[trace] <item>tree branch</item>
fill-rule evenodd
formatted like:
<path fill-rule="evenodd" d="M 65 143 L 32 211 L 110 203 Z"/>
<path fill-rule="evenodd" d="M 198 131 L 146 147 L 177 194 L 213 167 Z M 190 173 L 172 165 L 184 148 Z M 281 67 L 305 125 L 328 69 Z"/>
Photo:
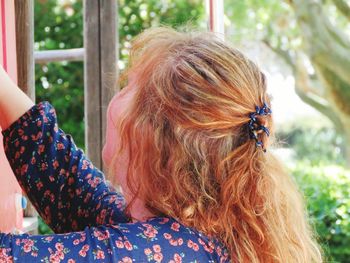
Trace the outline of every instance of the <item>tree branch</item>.
<path fill-rule="evenodd" d="M 321 5 L 317 2 L 312 0 L 293 0 L 291 2 L 296 14 L 297 20 L 301 28 L 301 31 L 307 45 L 309 55 L 312 61 L 330 69 L 340 78 L 341 78 L 350 84 L 350 75 L 348 70 L 350 67 L 350 41 L 345 34 L 344 34 L 338 29 L 333 26 L 324 12 Z"/>
<path fill-rule="evenodd" d="M 311 79 L 308 73 L 302 57 L 298 55 L 296 60 L 294 73 L 295 79 L 295 90 L 300 99 L 317 110 L 324 115 L 329 118 L 332 123 L 333 123 L 335 127 L 338 132 L 342 133 L 344 128 L 343 124 L 337 113 L 333 110 L 331 105 L 320 95 L 324 92 L 321 91 L 322 87 L 321 83 L 317 80 Z"/>
<path fill-rule="evenodd" d="M 334 3 L 338 10 L 350 21 L 350 6 L 343 0 L 333 0 Z"/>
<path fill-rule="evenodd" d="M 277 47 L 273 47 L 269 41 L 266 38 L 261 41 L 265 44 L 265 45 L 278 55 L 293 69 L 294 67 L 294 62 L 292 57 L 290 53 L 290 52 L 283 50 Z"/>

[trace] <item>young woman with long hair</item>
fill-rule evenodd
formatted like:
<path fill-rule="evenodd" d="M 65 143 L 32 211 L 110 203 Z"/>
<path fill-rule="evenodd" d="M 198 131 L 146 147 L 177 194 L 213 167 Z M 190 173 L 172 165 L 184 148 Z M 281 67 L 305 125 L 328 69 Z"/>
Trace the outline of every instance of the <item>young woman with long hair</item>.
<path fill-rule="evenodd" d="M 273 116 L 269 97 L 266 91 L 266 78 L 257 65 L 240 52 L 212 34 L 200 32 L 185 33 L 166 28 L 147 29 L 133 41 L 129 69 L 122 75 L 121 82 L 128 85 L 113 98 L 108 109 L 106 144 L 103 151 L 103 158 L 112 178 L 121 186 L 123 195 L 108 187 L 103 176 L 74 144 L 71 138 L 58 128 L 53 107 L 47 103 L 34 104 L 11 83 L 5 73 L 1 73 L 0 102 L 0 124 L 3 128 L 6 154 L 18 180 L 43 218 L 58 234 L 47 236 L 15 236 L 1 234 L 0 255 L 9 259 L 49 259 L 78 261 L 102 259 L 117 262 L 306 262 L 322 262 L 321 252 L 308 221 L 303 199 L 294 182 L 271 150 L 273 146 Z M 32 255 L 34 245 L 37 251 Z"/>

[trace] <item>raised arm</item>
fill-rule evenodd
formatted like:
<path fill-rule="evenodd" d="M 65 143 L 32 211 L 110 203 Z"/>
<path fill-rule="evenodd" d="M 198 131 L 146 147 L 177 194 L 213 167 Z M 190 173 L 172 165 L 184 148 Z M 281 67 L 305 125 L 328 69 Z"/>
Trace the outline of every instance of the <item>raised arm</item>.
<path fill-rule="evenodd" d="M 5 129 L 8 127 L 34 105 L 33 101 L 17 87 L 17 86 L 10 78 L 4 70 L 0 64 L 0 128 Z"/>
<path fill-rule="evenodd" d="M 49 103 L 41 103 L 34 105 L 18 88 L 5 78 L 8 84 L 8 88 L 1 89 L 3 94 L 17 94 L 20 98 L 9 103 L 1 96 L 0 112 L 2 113 L 1 125 L 6 128 L 3 132 L 5 153 L 18 181 L 22 188 L 45 221 L 55 232 L 60 233 L 81 230 L 88 226 L 95 226 L 105 224 L 115 224 L 129 221 L 123 212 L 124 206 L 124 197 L 112 189 L 106 182 L 102 173 L 87 159 L 82 150 L 77 149 L 71 137 L 58 128 L 55 111 Z M 18 101 L 22 102 L 28 106 L 24 107 Z M 16 109 L 13 105 L 17 105 L 21 110 Z"/>

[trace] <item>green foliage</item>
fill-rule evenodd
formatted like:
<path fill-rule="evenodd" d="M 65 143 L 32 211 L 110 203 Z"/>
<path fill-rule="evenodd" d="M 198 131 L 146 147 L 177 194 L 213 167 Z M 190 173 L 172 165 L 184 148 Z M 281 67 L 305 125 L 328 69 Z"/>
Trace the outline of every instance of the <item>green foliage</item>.
<path fill-rule="evenodd" d="M 294 176 L 305 196 L 307 202 L 307 206 L 312 222 L 316 229 L 319 237 L 319 241 L 323 246 L 327 258 L 327 262 L 349 262 L 350 252 L 350 187 L 350 171 L 343 168 L 337 165 L 311 165 L 308 163 L 300 162 L 291 169 Z"/>
<path fill-rule="evenodd" d="M 278 140 L 283 142 L 284 146 L 292 148 L 296 154 L 295 159 L 302 160 L 311 164 L 312 165 L 316 165 L 320 163 L 327 164 L 336 164 L 345 165 L 345 155 L 344 138 L 337 132 L 329 121 L 329 120 L 324 117 L 316 118 L 311 118 L 299 119 L 298 122 L 293 122 L 286 124 L 279 128 L 277 134 Z"/>
<path fill-rule="evenodd" d="M 59 120 L 60 127 L 67 133 L 71 134 L 80 148 L 84 148 L 84 81 L 83 62 L 67 63 L 63 62 L 36 65 L 35 72 L 36 97 L 37 101 L 47 100 L 55 107 Z M 121 67 L 125 66 L 128 56 L 128 49 L 130 46 L 130 40 L 144 29 L 152 26 L 161 25 L 169 25 L 175 27 L 180 26 L 189 22 L 194 25 L 198 25 L 200 20 L 204 13 L 204 6 L 202 0 L 174 0 L 170 1 L 122 0 L 119 3 L 119 20 L 120 54 L 121 60 L 119 64 Z M 72 48 L 78 48 L 83 46 L 83 13 L 82 0 L 77 0 L 65 1 L 61 4 L 54 0 L 35 0 L 35 50 L 65 49 Z"/>
<path fill-rule="evenodd" d="M 38 233 L 42 235 L 45 235 L 54 233 L 49 226 L 46 225 L 46 224 L 41 217 L 38 217 Z"/>
<path fill-rule="evenodd" d="M 120 52 L 121 66 L 124 66 L 128 57 L 128 50 L 130 46 L 130 40 L 145 29 L 149 28 L 153 26 L 166 25 L 177 28 L 187 24 L 198 26 L 204 14 L 204 5 L 202 0 L 174 0 L 170 1 L 146 0 L 119 0 L 119 28 Z"/>
<path fill-rule="evenodd" d="M 66 132 L 72 135 L 75 141 L 80 148 L 84 148 L 84 89 L 83 62 L 67 63 L 63 61 L 58 63 L 52 63 L 36 65 L 35 72 L 36 100 L 41 101 L 47 100 L 54 106 L 57 112 L 60 127 Z M 82 1 L 71 1 L 71 4 L 59 5 L 53 0 L 37 0 L 35 3 L 35 50 L 65 49 L 83 47 L 83 40 L 82 29 L 83 29 L 82 6 Z"/>
<path fill-rule="evenodd" d="M 305 197 L 311 221 L 315 228 L 319 237 L 319 242 L 323 248 L 328 262 L 347 262 L 350 255 L 350 175 L 350 171 L 344 168 L 343 139 L 334 129 L 328 120 L 323 118 L 299 119 L 297 122 L 286 124 L 279 128 L 278 138 L 286 143 L 286 145 L 295 151 L 295 160 L 288 162 L 291 171 Z"/>

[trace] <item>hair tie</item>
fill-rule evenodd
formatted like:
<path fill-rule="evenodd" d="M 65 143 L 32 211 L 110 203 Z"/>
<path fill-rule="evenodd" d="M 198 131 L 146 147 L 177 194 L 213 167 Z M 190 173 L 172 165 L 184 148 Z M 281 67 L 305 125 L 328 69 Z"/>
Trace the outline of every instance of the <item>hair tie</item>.
<path fill-rule="evenodd" d="M 255 107 L 256 111 L 249 114 L 250 120 L 248 124 L 249 126 L 249 131 L 250 137 L 251 139 L 255 139 L 257 147 L 261 147 L 265 153 L 267 149 L 264 149 L 263 141 L 258 139 L 258 132 L 260 131 L 264 132 L 269 136 L 270 134 L 269 129 L 260 123 L 257 118 L 258 115 L 262 116 L 263 115 L 270 115 L 272 112 L 265 102 L 264 102 L 262 107 L 257 106 Z"/>

